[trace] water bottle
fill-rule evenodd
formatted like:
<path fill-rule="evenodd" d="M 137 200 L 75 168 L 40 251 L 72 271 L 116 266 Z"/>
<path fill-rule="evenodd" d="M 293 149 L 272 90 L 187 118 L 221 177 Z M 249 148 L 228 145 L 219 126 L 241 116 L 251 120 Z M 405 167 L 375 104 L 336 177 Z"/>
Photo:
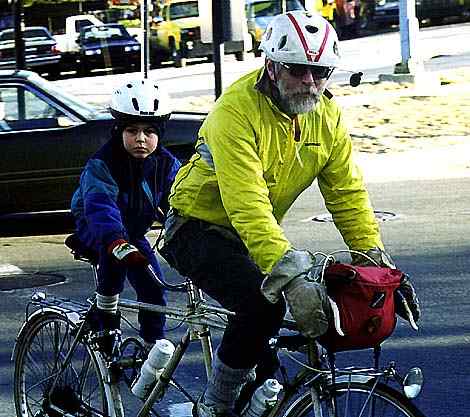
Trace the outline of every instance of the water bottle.
<path fill-rule="evenodd" d="M 142 399 L 146 398 L 153 388 L 173 353 L 175 348 L 171 341 L 163 339 L 155 341 L 155 344 L 150 351 L 147 358 L 142 366 L 139 374 L 136 378 L 132 385 L 131 390 L 133 394 Z"/>
<path fill-rule="evenodd" d="M 261 417 L 264 413 L 275 405 L 279 393 L 283 387 L 276 379 L 268 379 L 259 387 L 256 390 L 253 394 L 249 403 L 247 407 L 242 414 L 242 417 Z"/>

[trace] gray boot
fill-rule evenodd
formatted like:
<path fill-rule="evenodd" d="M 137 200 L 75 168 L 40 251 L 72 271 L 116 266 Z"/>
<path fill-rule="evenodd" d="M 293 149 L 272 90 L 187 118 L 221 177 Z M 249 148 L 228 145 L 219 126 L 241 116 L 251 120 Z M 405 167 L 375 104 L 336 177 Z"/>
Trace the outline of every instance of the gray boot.
<path fill-rule="evenodd" d="M 221 361 L 216 352 L 214 358 L 211 375 L 204 393 L 200 400 L 198 401 L 196 409 L 197 417 L 231 417 L 235 416 L 234 409 L 235 403 L 244 384 L 249 380 L 254 377 L 254 370 L 250 369 L 234 369 L 226 365 Z"/>

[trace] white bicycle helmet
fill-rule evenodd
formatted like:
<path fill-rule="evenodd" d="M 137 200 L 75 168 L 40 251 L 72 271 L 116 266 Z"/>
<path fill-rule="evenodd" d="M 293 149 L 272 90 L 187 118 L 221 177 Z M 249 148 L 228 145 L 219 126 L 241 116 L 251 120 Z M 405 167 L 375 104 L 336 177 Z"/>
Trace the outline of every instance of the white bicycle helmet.
<path fill-rule="evenodd" d="M 272 19 L 264 34 L 259 48 L 263 50 L 267 57 L 273 61 L 294 64 L 313 65 L 337 68 L 340 60 L 338 46 L 338 38 L 335 30 L 328 21 L 318 14 L 298 10 L 292 11 L 279 15 Z"/>
<path fill-rule="evenodd" d="M 119 120 L 135 119 L 153 122 L 157 122 L 164 119 L 168 119 L 171 113 L 170 100 L 168 94 L 155 81 L 147 79 L 140 79 L 127 82 L 113 91 L 111 100 L 110 111 L 113 117 Z"/>

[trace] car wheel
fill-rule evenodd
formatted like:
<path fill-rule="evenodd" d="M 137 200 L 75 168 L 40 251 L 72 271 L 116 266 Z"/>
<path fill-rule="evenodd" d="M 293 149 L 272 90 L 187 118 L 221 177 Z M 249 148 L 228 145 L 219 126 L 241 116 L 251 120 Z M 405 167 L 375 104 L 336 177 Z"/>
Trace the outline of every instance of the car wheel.
<path fill-rule="evenodd" d="M 48 69 L 48 79 L 51 80 L 57 80 L 60 76 L 61 72 L 59 67 L 57 65 L 57 68 L 52 68 Z"/>
<path fill-rule="evenodd" d="M 235 53 L 236 60 L 239 61 L 244 61 L 245 59 L 245 55 L 244 51 L 239 51 Z"/>
<path fill-rule="evenodd" d="M 90 72 L 90 70 L 85 62 L 80 62 L 76 65 L 78 65 L 77 72 L 79 76 L 88 76 Z"/>

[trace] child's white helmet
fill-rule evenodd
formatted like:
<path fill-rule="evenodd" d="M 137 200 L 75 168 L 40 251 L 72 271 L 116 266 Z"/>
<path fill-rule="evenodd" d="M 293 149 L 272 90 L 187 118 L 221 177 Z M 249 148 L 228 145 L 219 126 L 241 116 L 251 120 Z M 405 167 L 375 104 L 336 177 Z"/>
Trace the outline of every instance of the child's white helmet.
<path fill-rule="evenodd" d="M 171 113 L 170 100 L 168 95 L 165 90 L 154 81 L 149 79 L 140 79 L 127 82 L 113 91 L 110 106 L 110 111 L 114 118 L 119 120 L 132 119 L 139 119 L 143 121 L 154 122 L 164 119 L 168 119 Z"/>
<path fill-rule="evenodd" d="M 267 57 L 273 61 L 293 64 L 314 65 L 334 68 L 338 66 L 340 59 L 338 47 L 338 38 L 335 30 L 327 20 L 318 14 L 298 10 L 281 14 L 272 19 L 264 34 L 259 48 L 263 50 Z"/>

